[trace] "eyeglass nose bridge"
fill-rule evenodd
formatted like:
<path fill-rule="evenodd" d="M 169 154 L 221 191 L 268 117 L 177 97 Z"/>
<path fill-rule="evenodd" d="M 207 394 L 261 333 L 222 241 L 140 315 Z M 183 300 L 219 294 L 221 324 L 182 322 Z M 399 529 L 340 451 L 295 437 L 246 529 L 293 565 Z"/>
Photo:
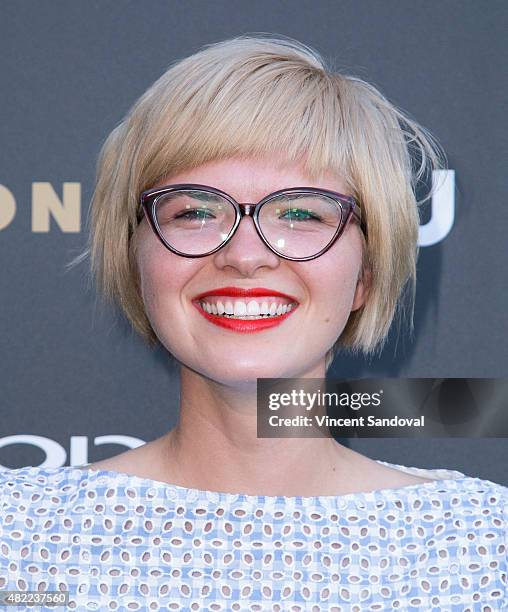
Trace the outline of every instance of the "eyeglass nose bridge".
<path fill-rule="evenodd" d="M 239 203 L 240 202 L 237 203 L 240 209 L 240 215 L 242 219 L 244 216 L 248 216 L 253 217 L 257 204 L 249 203 Z"/>
<path fill-rule="evenodd" d="M 255 203 L 243 203 L 235 201 L 237 205 L 240 212 L 238 217 L 233 230 L 226 241 L 222 244 L 220 248 L 224 247 L 228 243 L 229 243 L 237 231 L 241 221 L 243 217 L 248 216 L 253 220 L 256 232 L 262 241 L 269 249 L 273 251 L 263 235 L 258 225 L 257 214 L 255 217 L 255 212 L 261 202 Z"/>

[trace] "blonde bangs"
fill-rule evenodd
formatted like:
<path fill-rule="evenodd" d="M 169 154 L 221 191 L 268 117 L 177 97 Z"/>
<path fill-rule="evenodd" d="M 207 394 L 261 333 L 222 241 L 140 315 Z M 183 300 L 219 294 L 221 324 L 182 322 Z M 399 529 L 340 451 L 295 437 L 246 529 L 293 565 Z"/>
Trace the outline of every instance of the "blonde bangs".
<path fill-rule="evenodd" d="M 205 70 L 193 73 L 185 69 L 184 62 L 177 67 L 187 78 L 186 94 L 174 90 L 168 91 L 168 81 L 179 76 L 168 73 L 154 84 L 155 91 L 161 89 L 156 108 L 152 107 L 152 121 L 139 135 L 139 160 L 142 165 L 142 183 L 136 187 L 142 190 L 164 178 L 185 169 L 193 168 L 210 161 L 226 159 L 235 156 L 243 157 L 275 155 L 282 153 L 287 161 L 303 162 L 305 171 L 312 177 L 316 177 L 325 169 L 344 169 L 348 158 L 347 152 L 350 144 L 343 125 L 337 125 L 337 115 L 340 111 L 338 96 L 339 83 L 320 69 L 282 60 L 276 63 L 269 55 L 254 62 L 249 71 L 236 53 L 228 71 L 224 68 L 212 78 Z M 136 111 L 143 114 L 143 99 Z"/>

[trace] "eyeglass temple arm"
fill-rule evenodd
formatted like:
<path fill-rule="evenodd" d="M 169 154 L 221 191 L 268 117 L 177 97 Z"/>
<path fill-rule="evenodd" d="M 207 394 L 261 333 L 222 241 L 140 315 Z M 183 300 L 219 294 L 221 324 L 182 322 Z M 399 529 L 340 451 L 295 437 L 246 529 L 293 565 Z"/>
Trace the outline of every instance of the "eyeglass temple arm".
<path fill-rule="evenodd" d="M 367 229 L 366 224 L 361 214 L 356 206 L 353 210 L 353 216 L 355 217 L 359 224 L 364 234 L 367 235 Z"/>

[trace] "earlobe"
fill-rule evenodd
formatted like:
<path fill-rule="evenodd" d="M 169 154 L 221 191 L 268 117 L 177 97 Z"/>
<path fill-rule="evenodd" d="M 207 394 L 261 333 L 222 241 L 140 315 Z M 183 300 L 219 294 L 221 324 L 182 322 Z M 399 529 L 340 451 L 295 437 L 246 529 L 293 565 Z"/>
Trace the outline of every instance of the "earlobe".
<path fill-rule="evenodd" d="M 372 276 L 370 270 L 364 268 L 361 272 L 357 282 L 353 303 L 350 311 L 355 311 L 364 306 L 368 298 L 369 293 L 371 284 L 371 278 Z"/>

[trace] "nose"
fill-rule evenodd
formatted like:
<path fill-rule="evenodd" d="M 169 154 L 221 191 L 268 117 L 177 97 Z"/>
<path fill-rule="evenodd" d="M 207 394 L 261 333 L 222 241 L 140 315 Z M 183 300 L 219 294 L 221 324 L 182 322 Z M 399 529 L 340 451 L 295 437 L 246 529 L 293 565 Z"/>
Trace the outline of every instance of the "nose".
<path fill-rule="evenodd" d="M 266 246 L 259 234 L 258 234 L 252 217 L 245 215 L 241 220 L 233 236 L 228 243 L 217 252 L 214 257 L 215 264 L 220 268 L 229 267 L 233 268 L 239 272 L 242 276 L 251 277 L 255 275 L 258 269 L 263 267 L 276 268 L 280 263 L 281 259 Z"/>

